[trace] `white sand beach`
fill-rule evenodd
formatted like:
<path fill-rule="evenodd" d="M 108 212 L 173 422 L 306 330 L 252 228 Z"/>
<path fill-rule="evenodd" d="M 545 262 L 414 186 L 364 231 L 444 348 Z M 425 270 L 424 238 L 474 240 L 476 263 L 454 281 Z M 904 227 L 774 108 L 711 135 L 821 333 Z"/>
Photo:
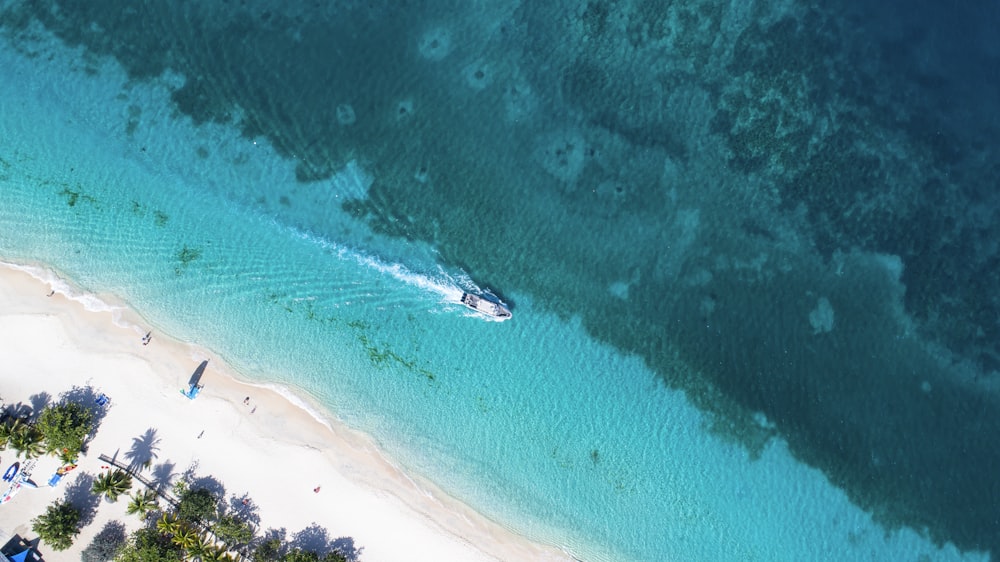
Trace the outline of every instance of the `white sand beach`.
<path fill-rule="evenodd" d="M 0 266 L 0 394 L 6 404 L 31 404 L 32 396 L 47 392 L 52 402 L 74 387 L 90 387 L 112 399 L 98 430 L 77 468 L 53 488 L 46 485 L 57 461 L 42 459 L 32 478 L 41 487 L 23 490 L 10 502 L 0 506 L 0 530 L 32 540 L 31 520 L 82 479 L 99 474 L 105 464 L 97 458 L 101 453 L 126 462 L 135 442 L 149 431 L 155 432 L 152 464 L 146 475 L 168 464 L 177 476 L 196 464 L 195 475 L 214 477 L 226 487 L 226 498 L 246 496 L 259 517 L 261 530 L 284 527 L 289 538 L 313 524 L 325 529 L 330 540 L 349 536 L 364 561 L 570 560 L 569 556 L 557 549 L 536 544 L 488 520 L 429 484 L 409 477 L 383 457 L 370 439 L 334 422 L 327 426 L 275 390 L 242 383 L 223 362 L 208 352 L 154 331 L 150 345 L 141 345 L 146 324 L 133 311 L 123 308 L 110 312 L 94 312 L 59 293 L 46 297 L 52 287 L 20 270 Z M 57 553 L 42 542 L 40 552 L 48 562 L 79 561 L 81 552 L 109 520 L 121 520 L 130 531 L 141 524 L 136 516 L 125 514 L 126 497 L 114 504 L 99 501 L 94 519 L 85 526 L 71 549 Z M 195 400 L 189 400 L 180 393 L 201 361 L 210 360 L 202 380 L 205 388 Z M 13 450 L 0 451 L 0 463 L 5 467 L 15 460 Z"/>

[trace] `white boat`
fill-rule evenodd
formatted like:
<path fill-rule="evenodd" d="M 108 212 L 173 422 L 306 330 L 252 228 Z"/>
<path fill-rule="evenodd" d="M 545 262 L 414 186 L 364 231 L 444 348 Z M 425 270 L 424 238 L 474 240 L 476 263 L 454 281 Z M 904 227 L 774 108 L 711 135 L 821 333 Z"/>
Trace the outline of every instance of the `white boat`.
<path fill-rule="evenodd" d="M 498 301 L 483 295 L 479 295 L 463 292 L 460 302 L 473 311 L 501 320 L 505 320 L 511 318 L 512 314 L 508 307 L 502 303 Z"/>

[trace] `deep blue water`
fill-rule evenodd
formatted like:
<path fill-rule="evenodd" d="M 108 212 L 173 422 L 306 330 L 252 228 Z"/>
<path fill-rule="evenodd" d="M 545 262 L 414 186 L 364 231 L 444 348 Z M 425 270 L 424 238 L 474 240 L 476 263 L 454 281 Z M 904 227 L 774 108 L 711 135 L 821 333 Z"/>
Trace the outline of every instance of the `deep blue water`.
<path fill-rule="evenodd" d="M 638 1 L 630 3 L 379 2 L 295 5 L 261 2 L 7 2 L 0 5 L 0 69 L 0 258 L 51 267 L 87 290 L 113 293 L 134 306 L 161 329 L 211 347 L 253 379 L 282 383 L 308 394 L 334 416 L 374 436 L 401 463 L 519 533 L 562 546 L 584 560 L 802 560 L 837 551 L 839 560 L 996 558 L 1000 464 L 998 230 L 1000 14 L 996 6 L 842 2 L 825 7 Z M 453 303 L 462 290 L 491 289 L 515 311 L 509 323 L 483 322 Z"/>

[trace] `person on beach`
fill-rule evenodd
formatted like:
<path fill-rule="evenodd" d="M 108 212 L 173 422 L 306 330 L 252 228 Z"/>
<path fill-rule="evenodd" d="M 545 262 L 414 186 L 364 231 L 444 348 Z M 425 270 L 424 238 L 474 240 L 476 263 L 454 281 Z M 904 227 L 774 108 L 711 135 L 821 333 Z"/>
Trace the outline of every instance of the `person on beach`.
<path fill-rule="evenodd" d="M 257 407 L 255 406 L 251 411 L 250 413 L 253 414 L 256 412 Z"/>
<path fill-rule="evenodd" d="M 244 405 L 249 405 L 250 401 L 250 397 L 248 396 L 243 400 Z"/>
<path fill-rule="evenodd" d="M 313 489 L 314 493 L 319 493 L 319 492 L 321 488 L 322 487 L 318 486 Z"/>
<path fill-rule="evenodd" d="M 201 439 L 204 434 L 204 430 L 202 430 L 197 437 L 197 439 Z"/>
<path fill-rule="evenodd" d="M 47 293 L 47 297 L 51 297 L 55 294 L 55 290 L 52 290 L 48 295 Z"/>
<path fill-rule="evenodd" d="M 151 340 L 151 332 L 147 332 L 147 333 L 142 339 L 143 345 L 148 345 Z"/>

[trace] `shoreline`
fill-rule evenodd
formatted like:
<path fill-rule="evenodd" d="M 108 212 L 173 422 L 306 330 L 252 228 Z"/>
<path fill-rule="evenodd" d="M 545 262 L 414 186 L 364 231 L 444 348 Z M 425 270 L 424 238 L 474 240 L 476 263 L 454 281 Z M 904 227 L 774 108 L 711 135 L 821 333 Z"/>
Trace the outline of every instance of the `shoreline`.
<path fill-rule="evenodd" d="M 196 465 L 196 475 L 216 477 L 226 488 L 226 495 L 247 494 L 259 512 L 259 531 L 282 527 L 292 534 L 314 524 L 325 528 L 331 537 L 349 537 L 361 552 L 360 560 L 572 560 L 571 556 L 557 547 L 537 543 L 483 516 L 424 478 L 408 474 L 381 451 L 373 438 L 343 425 L 296 389 L 246 381 L 214 352 L 155 331 L 148 347 L 140 343 L 146 321 L 138 312 L 108 295 L 88 295 L 46 266 L 2 263 L 0 286 L 0 336 L 17 343 L 0 352 L 11 373 L 32 368 L 41 376 L 16 378 L 3 384 L 2 397 L 6 403 L 25 402 L 39 392 L 48 392 L 52 401 L 75 386 L 90 386 L 111 396 L 112 405 L 75 472 L 56 488 L 44 487 L 10 503 L 27 509 L 0 508 L 0 528 L 33 538 L 29 520 L 62 495 L 74 478 L 99 472 L 98 454 L 121 455 L 144 430 L 155 431 L 159 451 L 154 463 L 171 463 L 175 475 Z M 77 559 L 106 512 L 124 511 L 124 501 L 99 505 L 94 523 L 87 526 L 70 549 L 59 554 L 41 544 L 46 560 Z M 191 402 L 178 394 L 200 361 L 208 359 L 201 395 Z M 140 523 L 135 516 L 114 516 L 132 529 Z M 14 512 L 31 515 L 11 520 Z"/>

